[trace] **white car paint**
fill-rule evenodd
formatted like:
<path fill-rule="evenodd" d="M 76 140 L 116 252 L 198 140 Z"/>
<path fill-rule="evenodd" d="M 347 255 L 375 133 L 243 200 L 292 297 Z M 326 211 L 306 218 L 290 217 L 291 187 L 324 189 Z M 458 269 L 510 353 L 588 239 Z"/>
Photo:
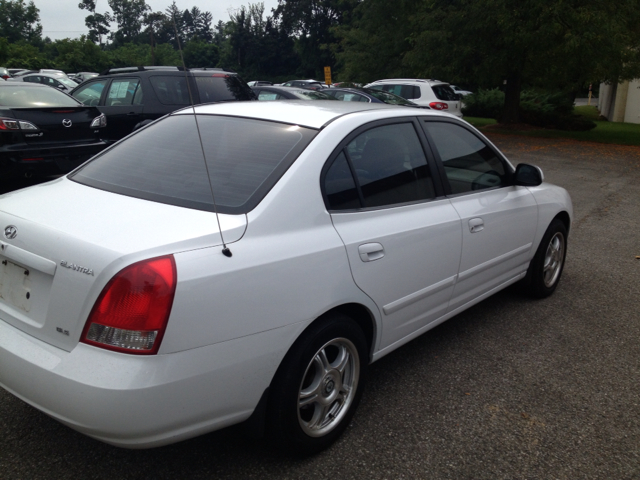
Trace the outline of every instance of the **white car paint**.
<path fill-rule="evenodd" d="M 218 215 L 225 241 L 234 256 L 224 257 L 215 214 L 106 192 L 65 178 L 0 197 L 0 233 L 10 224 L 18 227 L 16 239 L 2 238 L 1 257 L 31 269 L 37 289 L 29 312 L 0 297 L 0 385 L 23 400 L 82 433 L 114 445 L 136 448 L 164 445 L 246 420 L 252 413 L 288 350 L 311 323 L 335 307 L 354 303 L 368 313 L 372 327 L 370 359 L 374 361 L 455 314 L 523 277 L 549 222 L 560 213 L 572 216 L 571 200 L 563 189 L 546 184 L 535 187 L 512 186 L 385 208 L 346 212 L 328 212 L 319 181 L 326 161 L 350 132 L 375 121 L 424 117 L 460 122 L 449 115 L 376 104 L 293 102 L 243 102 L 195 107 L 199 114 L 256 118 L 319 129 L 315 138 L 256 207 L 244 215 Z M 104 286 L 119 270 L 140 260 L 170 254 L 175 258 L 178 282 L 167 329 L 157 355 L 136 356 L 78 343 L 87 317 Z M 484 218 L 483 232 L 470 233 L 469 221 Z M 90 270 L 93 274 L 60 265 L 62 261 Z M 191 108 L 174 114 L 190 115 Z"/>

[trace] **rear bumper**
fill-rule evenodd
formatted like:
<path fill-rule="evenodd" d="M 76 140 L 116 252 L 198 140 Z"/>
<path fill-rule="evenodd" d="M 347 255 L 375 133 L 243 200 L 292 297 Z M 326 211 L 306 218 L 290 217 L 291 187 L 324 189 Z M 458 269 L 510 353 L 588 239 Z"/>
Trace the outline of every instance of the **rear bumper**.
<path fill-rule="evenodd" d="M 20 148 L 13 147 L 0 152 L 0 160 L 4 169 L 9 173 L 22 173 L 30 171 L 34 173 L 67 173 L 107 147 L 107 143 L 101 140 L 90 144 L 66 145 L 61 146 L 51 145 L 25 145 Z"/>
<path fill-rule="evenodd" d="M 131 448 L 148 448 L 172 443 L 243 421 L 249 417 L 269 384 L 282 356 L 282 339 L 296 333 L 276 330 L 196 349 L 164 355 L 140 356 L 121 354 L 79 344 L 69 353 L 34 338 L 0 320 L 0 386 L 26 402 L 70 427 L 94 438 L 116 446 Z"/>

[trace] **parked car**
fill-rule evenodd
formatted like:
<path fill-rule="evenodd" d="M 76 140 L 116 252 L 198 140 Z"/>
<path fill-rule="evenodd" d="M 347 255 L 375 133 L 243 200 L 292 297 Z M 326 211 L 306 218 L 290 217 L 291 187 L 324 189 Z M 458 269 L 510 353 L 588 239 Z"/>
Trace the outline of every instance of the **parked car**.
<path fill-rule="evenodd" d="M 291 80 L 283 83 L 281 86 L 290 87 L 294 87 L 305 88 L 314 90 L 318 90 L 326 88 L 326 85 L 319 81 L 311 79 L 307 80 Z"/>
<path fill-rule="evenodd" d="M 322 92 L 342 101 L 373 103 L 382 103 L 394 105 L 399 105 L 431 109 L 427 106 L 421 106 L 400 96 L 387 92 L 379 90 L 367 88 L 330 88 Z"/>
<path fill-rule="evenodd" d="M 273 83 L 268 81 L 249 81 L 251 82 L 247 82 L 247 83 L 250 87 L 259 86 L 268 86 L 273 85 Z"/>
<path fill-rule="evenodd" d="M 76 79 L 78 79 L 80 83 L 81 83 L 91 78 L 97 77 L 100 74 L 96 72 L 78 72 L 76 75 Z"/>
<path fill-rule="evenodd" d="M 257 87 L 251 87 L 260 101 L 283 100 L 336 100 L 336 99 L 322 91 L 312 90 L 303 88 L 276 86 L 261 86 Z"/>
<path fill-rule="evenodd" d="M 70 80 L 66 75 L 62 75 L 55 73 L 42 73 L 32 73 L 19 76 L 14 79 L 16 80 L 31 83 L 37 83 L 49 86 L 60 90 L 66 93 L 71 92 L 77 85 L 74 81 Z"/>
<path fill-rule="evenodd" d="M 22 69 L 8 69 L 9 72 L 13 78 L 21 76 L 30 73 L 37 73 L 37 71 L 36 70 Z"/>
<path fill-rule="evenodd" d="M 26 402 L 80 432 L 113 445 L 136 448 L 164 445 L 245 421 L 254 429 L 264 425 L 274 446 L 311 454 L 329 446 L 349 425 L 365 387 L 368 365 L 456 314 L 520 280 L 535 298 L 551 295 L 560 282 L 572 216 L 571 198 L 564 189 L 543 182 L 541 169 L 524 163 L 515 168 L 491 142 L 466 122 L 439 112 L 369 103 L 337 102 L 237 102 L 203 105 L 174 112 L 97 155 L 67 177 L 0 197 L 1 252 L 0 285 L 0 385 Z"/>
<path fill-rule="evenodd" d="M 460 96 L 454 92 L 450 85 L 447 83 L 436 80 L 412 79 L 386 79 L 376 81 L 364 86 L 367 88 L 375 89 L 395 94 L 412 101 L 419 105 L 424 105 L 428 106 L 432 109 L 445 111 L 459 117 L 462 117 Z"/>
<path fill-rule="evenodd" d="M 473 92 L 466 90 L 464 90 L 455 85 L 450 85 L 451 87 L 454 91 L 456 93 L 462 97 L 472 94 Z"/>
<path fill-rule="evenodd" d="M 65 173 L 76 167 L 107 145 L 99 138 L 106 125 L 106 118 L 94 107 L 85 106 L 71 97 L 57 90 L 38 84 L 31 83 L 3 82 L 0 86 L 0 177 L 5 178 L 10 175 L 23 175 Z"/>
<path fill-rule="evenodd" d="M 96 106 L 108 119 L 105 139 L 109 142 L 114 142 L 126 136 L 135 130 L 171 112 L 192 104 L 256 99 L 252 90 L 237 74 L 219 69 L 191 69 L 186 71 L 173 67 L 130 67 L 110 70 L 98 76 L 89 79 L 71 91 L 71 95 L 87 105 Z M 190 91 L 186 85 L 189 78 Z"/>

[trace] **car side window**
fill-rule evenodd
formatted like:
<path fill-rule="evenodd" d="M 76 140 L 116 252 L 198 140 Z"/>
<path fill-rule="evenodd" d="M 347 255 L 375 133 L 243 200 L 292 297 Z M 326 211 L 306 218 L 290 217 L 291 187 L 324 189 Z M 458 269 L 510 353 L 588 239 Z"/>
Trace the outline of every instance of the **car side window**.
<path fill-rule="evenodd" d="M 95 81 L 81 87 L 78 90 L 74 91 L 73 96 L 78 100 L 84 104 L 90 106 L 96 106 L 98 105 L 104 88 L 108 81 L 109 80 L 103 79 L 104 80 Z"/>
<path fill-rule="evenodd" d="M 160 102 L 165 105 L 189 105 L 190 103 L 189 94 L 186 79 L 181 76 L 150 76 L 150 82 Z"/>
<path fill-rule="evenodd" d="M 449 122 L 439 122 L 427 121 L 423 123 L 437 152 L 443 164 L 445 173 L 453 194 L 465 193 L 489 188 L 505 186 L 510 184 L 510 172 L 503 160 L 498 157 L 494 151 L 479 138 L 463 127 Z"/>
<path fill-rule="evenodd" d="M 258 100 L 262 101 L 266 101 L 277 100 L 280 96 L 276 93 L 269 92 L 265 91 L 261 91 L 258 96 Z"/>
<path fill-rule="evenodd" d="M 133 104 L 133 99 L 139 84 L 139 79 L 135 78 L 129 78 L 127 79 L 114 79 L 111 84 L 105 102 L 105 106 L 128 106 Z"/>
<path fill-rule="evenodd" d="M 403 123 L 375 127 L 362 133 L 352 140 L 335 159 L 325 175 L 324 186 L 330 209 L 335 210 L 380 207 L 424 200 L 435 198 L 435 191 L 426 158 L 417 134 L 412 123 Z"/>
<path fill-rule="evenodd" d="M 370 87 L 374 89 L 383 91 L 397 95 L 406 99 L 415 99 L 420 98 L 420 88 L 416 86 L 409 85 L 389 84 L 382 84 L 380 85 L 374 85 Z"/>

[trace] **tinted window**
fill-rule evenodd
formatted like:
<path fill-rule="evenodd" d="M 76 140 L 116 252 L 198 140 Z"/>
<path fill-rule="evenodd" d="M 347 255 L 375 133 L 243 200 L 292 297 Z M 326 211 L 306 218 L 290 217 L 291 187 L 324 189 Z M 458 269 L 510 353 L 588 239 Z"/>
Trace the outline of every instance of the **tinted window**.
<path fill-rule="evenodd" d="M 187 105 L 191 104 L 185 76 L 152 76 L 150 78 L 150 82 L 154 90 L 159 101 L 165 105 Z"/>
<path fill-rule="evenodd" d="M 339 100 L 343 101 L 358 102 L 370 102 L 370 100 L 364 96 L 359 94 L 348 92 L 343 92 L 341 91 L 337 92 L 333 92 L 328 89 L 327 94 L 332 96 Z"/>
<path fill-rule="evenodd" d="M 252 90 L 241 80 L 237 76 L 233 75 L 214 74 L 213 76 L 195 76 L 196 83 L 200 97 L 200 102 L 203 103 L 224 101 L 251 100 L 255 99 L 256 97 Z"/>
<path fill-rule="evenodd" d="M 133 100 L 139 85 L 139 80 L 135 78 L 125 79 L 118 78 L 113 80 L 109 88 L 105 102 L 105 106 L 125 106 L 133 104 Z"/>
<path fill-rule="evenodd" d="M 431 87 L 435 95 L 439 100 L 452 101 L 458 100 L 458 94 L 448 85 L 437 85 Z"/>
<path fill-rule="evenodd" d="M 78 88 L 78 90 L 74 91 L 73 96 L 86 105 L 94 106 L 98 105 L 104 88 L 108 80 L 104 79 L 105 80 L 96 81 L 89 83 Z"/>
<path fill-rule="evenodd" d="M 376 85 L 368 87 L 369 88 L 386 92 L 388 92 L 406 99 L 413 99 L 420 98 L 420 88 L 415 86 L 410 85 L 388 84 L 384 84 L 382 85 Z"/>
<path fill-rule="evenodd" d="M 345 155 L 341 152 L 331 165 L 326 174 L 324 182 L 325 190 L 330 210 L 353 209 L 362 207 L 357 188 L 351 172 Z"/>
<path fill-rule="evenodd" d="M 280 98 L 280 97 L 281 96 L 276 93 L 269 92 L 265 91 L 261 91 L 258 96 L 258 100 L 263 101 L 265 101 L 276 100 Z"/>
<path fill-rule="evenodd" d="M 502 161 L 490 147 L 472 133 L 461 126 L 450 123 L 438 122 L 425 122 L 425 126 L 438 153 L 443 163 L 446 175 L 453 194 L 461 193 L 508 185 L 510 178 L 510 172 Z"/>
<path fill-rule="evenodd" d="M 95 158 L 70 177 L 81 183 L 117 193 L 179 206 L 210 211 L 214 210 L 211 191 L 193 115 L 176 115 L 167 118 L 141 131 Z M 245 213 L 255 207 L 315 135 L 315 131 L 278 123 L 228 117 L 199 115 L 198 121 L 202 136 L 209 172 L 218 210 L 222 213 Z"/>
<path fill-rule="evenodd" d="M 384 206 L 435 198 L 433 183 L 423 150 L 413 124 L 405 123 L 373 128 L 359 135 L 346 146 L 345 153 L 345 160 L 350 163 L 350 169 L 345 168 L 341 156 L 338 156 L 328 171 L 325 180 L 325 191 L 332 209 L 354 208 L 352 189 L 348 182 L 348 172 L 354 172 L 361 203 L 365 208 Z"/>
<path fill-rule="evenodd" d="M 65 94 L 57 90 L 48 88 L 36 88 L 17 85 L 4 85 L 0 90 L 0 105 L 11 107 L 40 107 L 61 106 L 76 107 L 80 105 L 77 101 Z"/>

